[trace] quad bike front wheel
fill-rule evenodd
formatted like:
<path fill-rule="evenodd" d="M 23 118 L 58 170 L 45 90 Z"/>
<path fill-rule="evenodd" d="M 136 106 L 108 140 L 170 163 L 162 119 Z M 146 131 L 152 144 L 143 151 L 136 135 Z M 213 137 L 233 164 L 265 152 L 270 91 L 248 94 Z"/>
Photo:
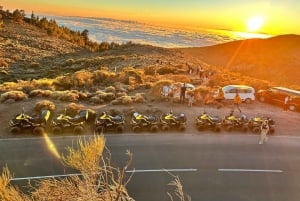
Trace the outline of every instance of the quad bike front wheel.
<path fill-rule="evenodd" d="M 21 132 L 21 128 L 20 128 L 16 126 L 10 128 L 10 132 L 13 134 L 20 134 Z"/>
<path fill-rule="evenodd" d="M 45 129 L 43 127 L 39 126 L 37 127 L 35 127 L 32 132 L 33 132 L 34 135 L 42 135 L 45 131 Z"/>

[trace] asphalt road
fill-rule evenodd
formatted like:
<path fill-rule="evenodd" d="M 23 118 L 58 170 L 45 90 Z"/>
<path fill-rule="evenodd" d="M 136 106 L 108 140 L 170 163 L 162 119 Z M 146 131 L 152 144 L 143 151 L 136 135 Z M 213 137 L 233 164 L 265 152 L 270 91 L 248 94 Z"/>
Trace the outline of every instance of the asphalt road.
<path fill-rule="evenodd" d="M 266 144 L 258 145 L 259 135 L 219 134 L 163 134 L 127 135 L 106 135 L 107 145 L 112 154 L 113 164 L 120 167 L 126 163 L 126 150 L 133 152 L 133 162 L 130 170 L 135 170 L 134 176 L 127 187 L 130 195 L 138 201 L 159 201 L 170 200 L 166 192 L 174 192 L 168 184 L 174 179 L 173 174 L 179 176 L 185 193 L 190 195 L 193 201 L 270 201 L 300 201 L 300 137 L 271 136 Z M 7 164 L 15 178 L 14 184 L 22 186 L 30 178 L 41 176 L 62 175 L 74 173 L 71 169 L 66 169 L 50 150 L 44 138 L 0 139 L 0 166 Z M 58 152 L 65 152 L 65 147 L 71 145 L 76 141 L 76 137 L 56 137 L 51 139 Z"/>

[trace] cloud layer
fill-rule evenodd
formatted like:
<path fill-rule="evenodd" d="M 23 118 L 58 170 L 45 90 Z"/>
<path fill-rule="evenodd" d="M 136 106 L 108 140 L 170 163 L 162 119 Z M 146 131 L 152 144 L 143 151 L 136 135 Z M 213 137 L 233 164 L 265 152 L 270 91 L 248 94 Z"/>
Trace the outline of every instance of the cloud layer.
<path fill-rule="evenodd" d="M 50 19 L 55 19 L 58 24 L 65 26 L 73 30 L 80 31 L 85 29 L 89 30 L 89 39 L 99 42 L 105 41 L 110 42 L 125 43 L 129 41 L 136 43 L 147 44 L 157 46 L 170 48 L 171 47 L 197 47 L 213 45 L 226 42 L 253 37 L 268 37 L 267 35 L 257 34 L 252 34 L 252 35 L 223 30 L 195 29 L 170 28 L 142 23 L 134 21 L 119 20 L 106 18 L 96 18 L 74 17 L 70 17 L 46 16 Z"/>

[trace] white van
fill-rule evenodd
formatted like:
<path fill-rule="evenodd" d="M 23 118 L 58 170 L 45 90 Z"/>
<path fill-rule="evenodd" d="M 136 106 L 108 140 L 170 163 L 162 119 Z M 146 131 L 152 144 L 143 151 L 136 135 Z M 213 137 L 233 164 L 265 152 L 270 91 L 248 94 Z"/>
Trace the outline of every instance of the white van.
<path fill-rule="evenodd" d="M 215 93 L 215 98 L 220 100 L 221 99 L 229 100 L 233 100 L 236 94 L 237 92 L 243 101 L 247 103 L 250 103 L 255 100 L 255 89 L 252 87 L 244 85 L 228 85 L 218 89 L 220 90 Z"/>

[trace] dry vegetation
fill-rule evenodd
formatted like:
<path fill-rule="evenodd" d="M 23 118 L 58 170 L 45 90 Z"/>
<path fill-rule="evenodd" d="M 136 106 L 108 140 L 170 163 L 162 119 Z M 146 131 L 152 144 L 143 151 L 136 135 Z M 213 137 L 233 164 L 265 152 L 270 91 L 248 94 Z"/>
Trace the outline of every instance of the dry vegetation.
<path fill-rule="evenodd" d="M 81 176 L 72 176 L 64 178 L 41 179 L 36 186 L 30 186 L 31 190 L 30 194 L 24 194 L 17 188 L 11 185 L 10 182 L 13 177 L 8 168 L 9 167 L 4 167 L 0 179 L 0 200 L 7 201 L 53 201 L 76 200 L 123 201 L 134 201 L 127 192 L 126 187 L 133 175 L 133 174 L 127 176 L 126 171 L 129 167 L 131 163 L 133 155 L 127 150 L 128 161 L 123 168 L 113 167 L 111 164 L 111 156 L 108 150 L 105 157 L 105 140 L 103 136 L 94 136 L 93 138 L 87 139 L 79 139 L 78 142 L 77 147 L 67 147 L 68 154 L 65 156 L 59 156 L 65 165 L 79 171 Z M 184 201 L 186 196 L 183 191 L 183 188 L 178 177 L 173 176 L 176 178 L 169 185 L 174 186 L 174 192 L 168 194 L 173 201 L 174 197 Z"/>

